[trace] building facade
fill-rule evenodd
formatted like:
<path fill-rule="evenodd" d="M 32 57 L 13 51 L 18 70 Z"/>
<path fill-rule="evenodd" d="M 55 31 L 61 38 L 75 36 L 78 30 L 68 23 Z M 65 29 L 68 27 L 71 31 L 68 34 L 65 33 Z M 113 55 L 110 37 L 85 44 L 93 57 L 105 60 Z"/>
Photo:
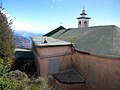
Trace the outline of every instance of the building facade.
<path fill-rule="evenodd" d="M 63 29 L 63 28 L 56 31 L 58 29 L 52 30 L 54 31 L 49 32 L 49 35 L 47 34 L 40 38 L 32 38 L 33 44 L 33 48 L 34 54 L 36 58 L 37 71 L 39 75 L 46 78 L 47 76 L 48 81 L 50 80 L 52 84 L 55 88 L 57 90 L 120 90 L 120 28 L 114 25 L 97 26 L 89 27 L 89 17 L 84 17 L 87 15 L 84 9 L 81 14 L 80 13 L 81 17 L 78 18 L 78 28 Z M 44 42 L 44 38 L 46 38 L 47 43 L 42 43 Z M 48 35 L 49 37 L 46 36 Z"/>

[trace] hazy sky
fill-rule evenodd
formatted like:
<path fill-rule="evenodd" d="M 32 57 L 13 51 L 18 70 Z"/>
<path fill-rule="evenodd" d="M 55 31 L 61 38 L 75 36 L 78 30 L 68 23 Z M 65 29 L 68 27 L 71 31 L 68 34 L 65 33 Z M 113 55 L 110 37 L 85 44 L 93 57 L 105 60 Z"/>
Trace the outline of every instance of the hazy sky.
<path fill-rule="evenodd" d="M 60 26 L 61 25 L 60 22 L 62 22 L 62 26 L 66 27 L 67 28 L 73 28 L 77 27 L 77 19 L 75 18 L 79 17 L 82 10 L 84 6 L 88 17 L 91 17 L 90 22 L 90 26 L 107 25 L 116 25 L 120 27 L 120 0 L 0 0 L 2 3 L 3 1 L 3 7 L 4 7 L 6 12 L 10 15 L 14 22 L 13 23 L 15 24 L 13 24 L 16 30 L 22 30 L 26 31 L 33 32 L 45 33 L 50 31 Z"/>

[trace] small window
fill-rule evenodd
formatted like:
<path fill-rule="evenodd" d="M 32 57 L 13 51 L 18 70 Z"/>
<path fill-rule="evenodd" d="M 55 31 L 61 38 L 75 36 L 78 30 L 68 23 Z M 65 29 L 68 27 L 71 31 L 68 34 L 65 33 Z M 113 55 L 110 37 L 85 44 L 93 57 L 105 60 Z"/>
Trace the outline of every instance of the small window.
<path fill-rule="evenodd" d="M 58 73 L 59 69 L 59 65 L 60 65 L 59 59 L 50 59 L 48 62 L 49 66 L 48 64 L 48 73 L 51 74 Z"/>
<path fill-rule="evenodd" d="M 84 22 L 85 27 L 87 27 L 87 21 Z"/>
<path fill-rule="evenodd" d="M 81 21 L 79 21 L 79 25 L 81 26 Z"/>

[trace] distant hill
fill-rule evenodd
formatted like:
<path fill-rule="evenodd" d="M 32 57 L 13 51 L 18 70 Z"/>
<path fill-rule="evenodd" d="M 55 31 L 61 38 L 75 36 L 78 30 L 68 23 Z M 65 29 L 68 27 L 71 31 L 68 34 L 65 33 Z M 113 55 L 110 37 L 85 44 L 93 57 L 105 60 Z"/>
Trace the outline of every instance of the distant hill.
<path fill-rule="evenodd" d="M 30 40 L 23 36 L 19 34 L 14 34 L 14 39 L 16 47 L 17 48 L 31 48 L 30 41 Z"/>
<path fill-rule="evenodd" d="M 16 47 L 17 48 L 31 48 L 31 41 L 30 37 L 35 36 L 42 36 L 44 34 L 40 33 L 30 33 L 32 32 L 28 33 L 30 32 L 19 31 L 15 31 L 14 34 L 14 39 Z"/>

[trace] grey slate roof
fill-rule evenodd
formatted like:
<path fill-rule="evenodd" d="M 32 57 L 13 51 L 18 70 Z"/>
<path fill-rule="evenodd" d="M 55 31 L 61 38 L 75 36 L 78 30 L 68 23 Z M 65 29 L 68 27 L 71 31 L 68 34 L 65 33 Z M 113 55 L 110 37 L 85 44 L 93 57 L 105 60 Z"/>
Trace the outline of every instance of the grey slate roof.
<path fill-rule="evenodd" d="M 50 36 L 63 29 L 66 29 L 62 26 L 59 27 L 46 34 L 43 36 Z"/>
<path fill-rule="evenodd" d="M 60 82 L 66 84 L 72 84 L 85 83 L 85 80 L 80 73 L 79 73 L 74 70 L 69 70 L 62 72 L 54 74 L 53 73 L 54 78 L 58 80 Z"/>
<path fill-rule="evenodd" d="M 51 36 L 51 37 L 63 40 L 74 43 L 75 44 L 75 48 L 79 50 L 80 51 L 82 51 L 87 52 L 92 54 L 108 56 L 113 57 L 120 57 L 120 28 L 114 25 L 108 25 L 106 26 L 98 26 L 88 27 L 74 28 L 61 30 L 56 33 L 52 35 Z"/>

